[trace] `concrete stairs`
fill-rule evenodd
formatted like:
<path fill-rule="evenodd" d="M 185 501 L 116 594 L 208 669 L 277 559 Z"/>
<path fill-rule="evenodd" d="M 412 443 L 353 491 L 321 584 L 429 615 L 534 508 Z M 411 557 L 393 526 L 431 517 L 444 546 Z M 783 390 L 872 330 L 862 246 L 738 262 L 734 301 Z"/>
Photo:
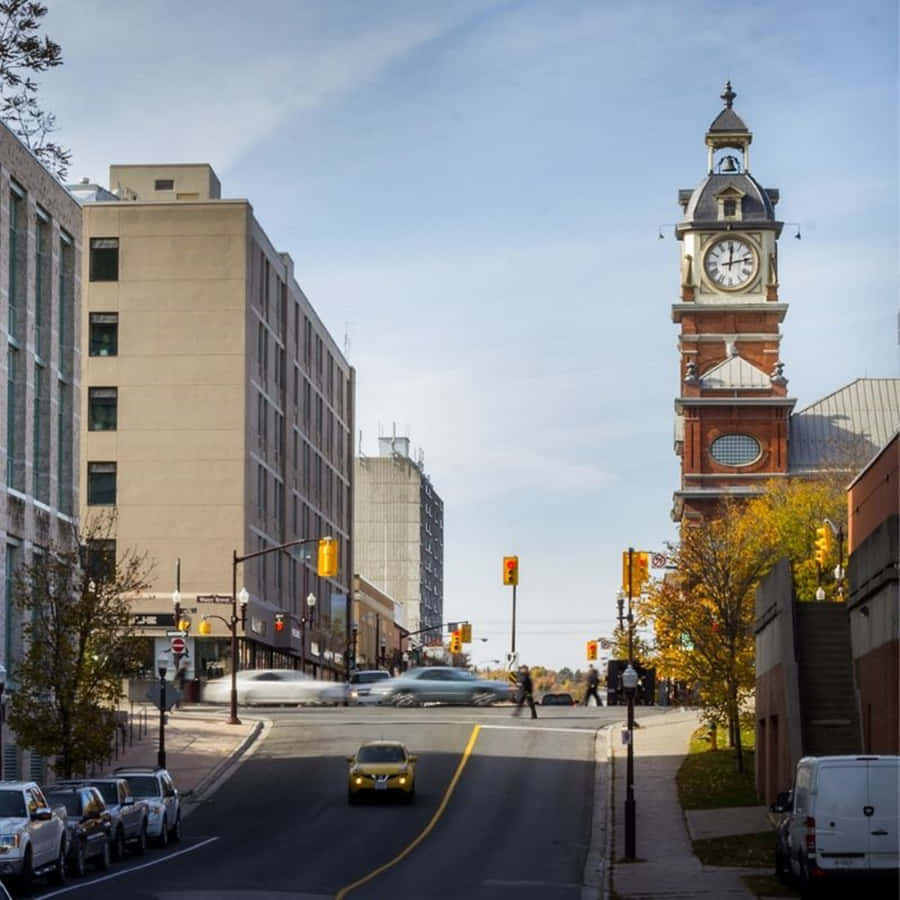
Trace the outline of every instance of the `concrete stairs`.
<path fill-rule="evenodd" d="M 808 755 L 858 754 L 862 752 L 862 740 L 854 687 L 849 620 L 845 604 L 829 602 L 805 602 L 796 604 L 796 629 L 795 634 L 801 715 L 802 753 Z"/>

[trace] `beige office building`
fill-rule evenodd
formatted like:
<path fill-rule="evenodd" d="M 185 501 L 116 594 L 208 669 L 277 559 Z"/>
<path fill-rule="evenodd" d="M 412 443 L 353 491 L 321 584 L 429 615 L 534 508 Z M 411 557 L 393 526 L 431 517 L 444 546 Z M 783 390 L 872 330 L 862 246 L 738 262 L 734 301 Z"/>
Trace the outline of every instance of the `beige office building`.
<path fill-rule="evenodd" d="M 351 531 L 355 374 L 294 278 L 292 258 L 273 247 L 245 199 L 221 199 L 219 181 L 208 164 L 110 166 L 110 192 L 84 184 L 70 189 L 83 200 L 84 246 L 83 382 L 81 491 L 83 516 L 101 507 L 116 507 L 118 518 L 117 545 L 147 552 L 156 562 L 151 593 L 134 601 L 143 634 L 154 639 L 146 654 L 165 652 L 174 620 L 173 592 L 193 623 L 188 641 L 189 677 L 229 671 L 233 559 L 296 540 L 331 535 L 341 541 L 339 576 L 323 580 L 316 575 L 315 545 L 261 555 L 237 565 L 237 589 L 248 593 L 244 626 L 238 626 L 241 667 L 306 667 L 328 677 L 342 677 L 346 666 L 352 562 Z M 311 625 L 302 627 L 310 593 L 316 598 Z M 205 616 L 212 634 L 201 638 L 197 627 Z M 276 633 L 275 613 L 284 613 L 287 627 Z"/>

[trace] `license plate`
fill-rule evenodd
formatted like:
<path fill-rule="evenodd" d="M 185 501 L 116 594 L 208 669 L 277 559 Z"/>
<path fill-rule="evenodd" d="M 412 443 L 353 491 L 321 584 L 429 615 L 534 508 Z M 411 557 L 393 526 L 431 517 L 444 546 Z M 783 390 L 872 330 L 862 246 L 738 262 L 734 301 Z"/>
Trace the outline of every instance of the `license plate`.
<path fill-rule="evenodd" d="M 856 868 L 861 866 L 864 864 L 864 860 L 860 858 L 836 858 L 831 860 L 831 863 L 837 868 Z"/>
<path fill-rule="evenodd" d="M 375 790 L 386 790 L 388 786 L 387 781 L 376 781 L 374 786 Z"/>

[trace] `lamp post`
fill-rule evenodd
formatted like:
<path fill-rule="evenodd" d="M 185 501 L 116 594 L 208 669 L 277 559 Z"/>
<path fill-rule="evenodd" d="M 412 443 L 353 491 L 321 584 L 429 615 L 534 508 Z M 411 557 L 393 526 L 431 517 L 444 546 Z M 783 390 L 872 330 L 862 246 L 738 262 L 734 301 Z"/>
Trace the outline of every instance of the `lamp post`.
<path fill-rule="evenodd" d="M 157 662 L 158 672 L 160 679 L 160 691 L 159 706 L 160 710 L 159 733 L 158 764 L 159 768 L 166 768 L 165 733 L 165 715 L 166 701 L 165 703 L 166 687 L 167 657 L 161 653 L 158 658 Z"/>
<path fill-rule="evenodd" d="M 312 619 L 317 599 L 314 593 L 311 592 L 306 596 L 307 614 L 301 621 L 302 625 L 301 634 L 301 671 L 305 671 L 305 647 L 308 633 L 311 629 Z"/>
<path fill-rule="evenodd" d="M 0 780 L 4 779 L 3 778 L 2 731 L 5 718 L 5 702 L 3 696 L 7 675 L 7 669 L 0 663 Z"/>
<path fill-rule="evenodd" d="M 627 725 L 628 733 L 626 779 L 625 820 L 625 858 L 630 859 L 635 859 L 635 814 L 634 781 L 633 737 L 634 721 L 634 699 L 638 678 L 637 673 L 630 662 L 622 676 L 623 686 L 625 690 L 628 704 L 628 718 Z"/>

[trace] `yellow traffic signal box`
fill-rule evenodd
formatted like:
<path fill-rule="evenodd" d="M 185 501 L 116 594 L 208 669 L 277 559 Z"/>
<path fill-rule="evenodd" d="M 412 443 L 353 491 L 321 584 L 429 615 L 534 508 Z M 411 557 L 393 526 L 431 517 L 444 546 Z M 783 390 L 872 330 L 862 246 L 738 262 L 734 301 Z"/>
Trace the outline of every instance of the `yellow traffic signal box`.
<path fill-rule="evenodd" d="M 832 533 L 830 527 L 826 524 L 816 527 L 815 553 L 814 557 L 819 566 L 824 567 L 831 553 L 833 545 L 832 540 Z"/>
<path fill-rule="evenodd" d="M 465 644 L 467 643 L 471 643 L 472 639 L 472 627 L 470 623 L 462 623 L 460 627 L 461 642 Z"/>
<path fill-rule="evenodd" d="M 503 556 L 503 576 L 502 580 L 504 585 L 517 585 L 519 581 L 518 560 L 518 556 Z"/>
<path fill-rule="evenodd" d="M 451 653 L 455 654 L 460 653 L 462 648 L 461 635 L 460 630 L 456 630 L 451 633 L 450 646 L 449 648 Z"/>
<path fill-rule="evenodd" d="M 595 640 L 588 640 L 587 643 L 587 661 L 593 661 L 597 660 L 597 652 L 598 642 Z"/>
<path fill-rule="evenodd" d="M 338 541 L 334 538 L 329 537 L 318 540 L 317 574 L 321 577 L 335 577 L 338 573 Z"/>
<path fill-rule="evenodd" d="M 629 550 L 622 552 L 622 589 L 627 594 L 630 590 L 633 595 L 641 594 L 642 586 L 650 579 L 649 553 L 644 551 L 631 551 L 631 570 L 629 574 Z"/>

